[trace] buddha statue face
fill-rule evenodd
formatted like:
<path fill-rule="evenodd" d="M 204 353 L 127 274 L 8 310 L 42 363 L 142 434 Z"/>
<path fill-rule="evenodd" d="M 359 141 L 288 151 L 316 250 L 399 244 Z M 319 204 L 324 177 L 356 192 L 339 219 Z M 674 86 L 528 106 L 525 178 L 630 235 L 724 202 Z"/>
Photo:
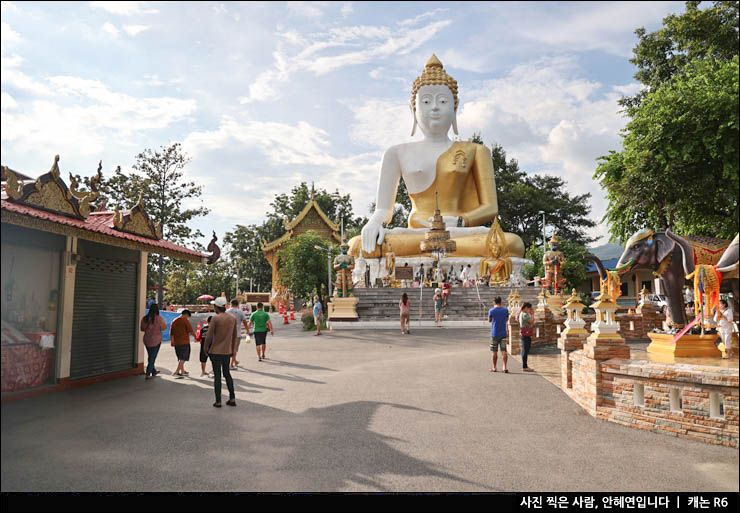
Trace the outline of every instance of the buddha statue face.
<path fill-rule="evenodd" d="M 425 136 L 436 136 L 446 135 L 455 120 L 454 98 L 452 93 L 446 85 L 426 85 L 419 88 L 416 99 L 415 120 Z"/>

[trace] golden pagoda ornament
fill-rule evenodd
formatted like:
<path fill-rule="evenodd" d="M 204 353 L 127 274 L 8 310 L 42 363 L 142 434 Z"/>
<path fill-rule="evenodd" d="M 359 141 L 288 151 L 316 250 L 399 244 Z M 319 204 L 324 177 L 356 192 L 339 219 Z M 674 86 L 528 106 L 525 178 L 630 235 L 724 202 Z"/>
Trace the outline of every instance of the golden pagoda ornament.
<path fill-rule="evenodd" d="M 438 194 L 435 190 L 435 210 L 430 229 L 425 232 L 425 238 L 420 244 L 420 249 L 421 253 L 433 254 L 436 260 L 444 258 L 446 254 L 456 251 L 456 242 L 450 239 L 450 234 L 448 230 L 438 207 Z"/>

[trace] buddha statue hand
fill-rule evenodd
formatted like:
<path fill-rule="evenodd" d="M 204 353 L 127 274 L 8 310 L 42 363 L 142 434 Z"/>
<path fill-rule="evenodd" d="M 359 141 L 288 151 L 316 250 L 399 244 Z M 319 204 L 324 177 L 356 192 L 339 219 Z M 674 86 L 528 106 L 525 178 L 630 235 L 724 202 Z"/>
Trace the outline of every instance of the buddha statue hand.
<path fill-rule="evenodd" d="M 361 232 L 362 246 L 362 250 L 366 253 L 370 254 L 376 250 L 376 246 L 382 245 L 386 231 L 381 220 L 374 219 L 374 215 L 363 228 Z"/>

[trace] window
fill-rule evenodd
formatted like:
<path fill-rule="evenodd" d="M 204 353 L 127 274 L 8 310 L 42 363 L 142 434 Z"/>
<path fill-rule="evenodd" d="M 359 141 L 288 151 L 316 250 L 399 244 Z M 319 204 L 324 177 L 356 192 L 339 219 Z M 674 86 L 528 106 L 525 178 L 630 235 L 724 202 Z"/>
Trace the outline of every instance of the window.
<path fill-rule="evenodd" d="M 710 417 L 715 418 L 724 418 L 724 413 L 723 396 L 716 392 L 710 392 Z"/>
<path fill-rule="evenodd" d="M 670 388 L 670 394 L 669 398 L 670 402 L 670 410 L 673 412 L 677 412 L 682 413 L 682 394 L 680 388 Z"/>
<path fill-rule="evenodd" d="M 633 389 L 633 405 L 640 407 L 644 407 L 644 385 L 640 383 L 635 383 Z"/>

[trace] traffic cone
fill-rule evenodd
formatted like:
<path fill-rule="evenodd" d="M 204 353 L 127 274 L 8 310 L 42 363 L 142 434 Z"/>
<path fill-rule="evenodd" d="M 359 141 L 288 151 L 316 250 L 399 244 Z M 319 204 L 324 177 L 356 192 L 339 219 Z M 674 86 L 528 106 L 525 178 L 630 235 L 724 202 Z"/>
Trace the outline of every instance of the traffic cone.
<path fill-rule="evenodd" d="M 197 322 L 196 335 L 196 340 L 199 341 L 201 340 L 201 323 L 199 322 Z"/>
<path fill-rule="evenodd" d="M 284 320 L 283 324 L 289 324 L 288 316 L 287 311 L 283 313 L 283 316 Z"/>
<path fill-rule="evenodd" d="M 282 315 L 284 312 L 283 308 L 283 304 L 281 303 L 279 303 L 279 313 Z"/>
<path fill-rule="evenodd" d="M 295 320 L 294 311 L 294 306 L 292 303 L 290 306 L 290 320 Z"/>

